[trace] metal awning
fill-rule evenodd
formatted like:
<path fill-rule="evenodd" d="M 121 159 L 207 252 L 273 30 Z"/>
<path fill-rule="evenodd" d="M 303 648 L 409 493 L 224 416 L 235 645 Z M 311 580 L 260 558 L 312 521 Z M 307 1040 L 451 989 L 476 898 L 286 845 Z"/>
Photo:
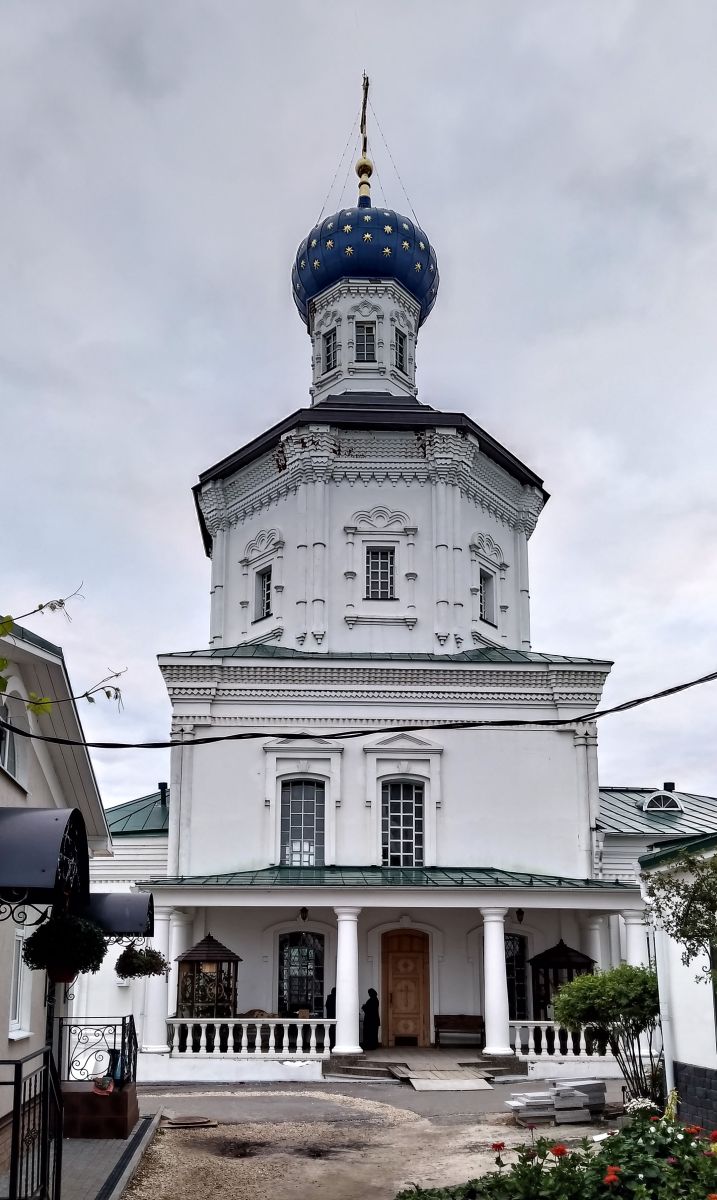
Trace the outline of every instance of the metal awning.
<path fill-rule="evenodd" d="M 84 903 L 89 895 L 89 859 L 87 838 L 84 819 L 78 809 L 36 809 L 24 807 L 0 808 L 0 902 L 14 907 L 21 901 L 31 904 L 50 904 L 62 902 L 73 906 Z"/>
<path fill-rule="evenodd" d="M 87 919 L 93 921 L 108 937 L 131 936 L 146 937 L 154 934 L 154 910 L 152 893 L 92 893 L 78 914 Z"/>

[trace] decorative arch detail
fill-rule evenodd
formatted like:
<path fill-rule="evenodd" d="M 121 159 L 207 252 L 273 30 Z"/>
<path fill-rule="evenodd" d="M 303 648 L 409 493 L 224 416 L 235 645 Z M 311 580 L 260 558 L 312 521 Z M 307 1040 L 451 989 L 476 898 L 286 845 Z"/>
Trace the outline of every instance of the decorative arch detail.
<path fill-rule="evenodd" d="M 355 531 L 378 531 L 393 530 L 405 532 L 412 527 L 409 516 L 405 512 L 398 510 L 390 510 L 387 506 L 379 505 L 369 510 L 360 510 L 354 514 L 346 528 Z"/>
<path fill-rule="evenodd" d="M 485 558 L 494 562 L 499 566 L 504 564 L 505 559 L 502 548 L 489 534 L 476 532 L 473 535 L 470 542 L 470 549 L 475 550 Z"/>
<path fill-rule="evenodd" d="M 273 528 L 268 530 L 260 530 L 252 540 L 248 542 L 245 548 L 243 561 L 249 562 L 267 553 L 284 545 L 284 539 L 279 529 Z"/>

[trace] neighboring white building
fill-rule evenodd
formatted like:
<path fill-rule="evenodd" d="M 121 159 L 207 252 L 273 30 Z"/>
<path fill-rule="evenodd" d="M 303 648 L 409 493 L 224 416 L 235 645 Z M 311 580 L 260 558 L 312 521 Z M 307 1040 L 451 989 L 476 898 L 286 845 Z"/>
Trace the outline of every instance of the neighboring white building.
<path fill-rule="evenodd" d="M 661 1014 L 664 1040 L 668 1087 L 676 1086 L 680 1101 L 680 1117 L 712 1130 L 717 1125 L 717 993 L 715 984 L 705 973 L 711 965 L 706 955 L 699 956 L 687 967 L 682 962 L 683 947 L 657 928 L 655 934 Z M 641 857 L 640 864 L 642 871 L 649 873 L 674 864 L 679 855 L 686 852 L 695 857 L 713 857 L 717 849 L 717 833 L 712 832 L 701 837 L 682 838 Z"/>
<path fill-rule="evenodd" d="M 290 1015 L 308 1022 L 307 1071 L 311 1071 L 327 994 L 336 983 L 336 1053 L 360 1053 L 360 1005 L 371 986 L 379 993 L 383 1045 L 429 1044 L 436 1016 L 483 1016 L 488 1056 L 508 1056 L 535 1046 L 535 1022 L 549 1025 L 551 992 L 563 968 L 535 982 L 529 959 L 553 947 L 581 951 L 597 964 L 646 959 L 642 901 L 636 882 L 606 878 L 599 870 L 597 728 L 580 717 L 598 707 L 610 662 L 531 650 L 528 543 L 547 498 L 540 478 L 464 414 L 437 410 L 416 399 L 416 348 L 421 327 L 437 296 L 437 260 L 426 234 L 408 217 L 371 206 L 366 163 L 361 161 L 359 203 L 323 219 L 300 245 L 293 271 L 294 295 L 312 342 L 313 401 L 201 475 L 194 493 L 204 545 L 212 563 L 209 646 L 159 657 L 172 706 L 171 796 L 165 853 L 162 835 L 126 825 L 108 872 L 98 863 L 92 873 L 98 887 L 151 886 L 155 899 L 155 943 L 173 962 L 172 975 L 121 991 L 111 976 L 89 977 L 80 1008 L 89 1015 L 117 1014 L 130 1002 L 141 1021 L 141 1077 L 182 1079 L 286 1076 L 284 1037 Z M 178 994 L 176 958 L 210 934 L 241 959 L 222 979 L 227 988 L 238 968 L 238 1000 L 210 1019 Z M 267 1018 L 252 1055 L 245 1023 L 232 1017 L 252 1011 Z M 452 723 L 487 719 L 519 722 L 518 727 L 459 730 Z M 625 923 L 622 947 L 611 944 L 608 917 L 621 913 Z M 150 808 L 153 829 L 159 796 L 124 806 L 128 818 Z M 567 720 L 557 728 L 520 725 L 545 718 Z"/>

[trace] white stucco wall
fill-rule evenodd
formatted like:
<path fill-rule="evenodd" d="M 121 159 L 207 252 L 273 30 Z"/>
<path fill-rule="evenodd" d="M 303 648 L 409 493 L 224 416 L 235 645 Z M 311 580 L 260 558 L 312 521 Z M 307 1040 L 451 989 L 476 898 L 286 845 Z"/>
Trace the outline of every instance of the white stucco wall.
<path fill-rule="evenodd" d="M 707 965 L 706 956 L 701 956 L 686 968 L 681 961 L 682 947 L 665 936 L 662 940 L 662 954 L 659 964 L 661 997 L 667 1001 L 671 1021 L 674 1059 L 679 1062 L 717 1070 L 717 1023 L 712 985 L 702 977 L 703 968 Z"/>

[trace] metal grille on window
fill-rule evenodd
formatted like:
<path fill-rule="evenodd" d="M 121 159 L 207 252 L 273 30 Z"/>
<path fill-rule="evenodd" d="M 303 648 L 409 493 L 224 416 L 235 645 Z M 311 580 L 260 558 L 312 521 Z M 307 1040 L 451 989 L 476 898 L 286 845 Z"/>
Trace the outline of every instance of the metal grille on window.
<path fill-rule="evenodd" d="M 525 936 L 514 934 L 505 934 L 505 954 L 510 1020 L 528 1020 L 528 1015 L 527 953 Z"/>
<path fill-rule="evenodd" d="M 282 935 L 279 940 L 279 962 L 278 1011 L 280 1015 L 298 1015 L 300 1010 L 307 1010 L 312 1017 L 323 1016 L 324 998 L 324 939 L 323 935 L 302 930 Z"/>
<path fill-rule="evenodd" d="M 261 619 L 271 615 L 272 611 L 271 602 L 271 583 L 272 573 L 270 567 L 260 571 L 257 575 L 256 619 Z"/>
<path fill-rule="evenodd" d="M 395 339 L 395 364 L 397 369 L 404 373 L 406 372 L 406 334 L 399 330 L 396 330 Z"/>
<path fill-rule="evenodd" d="M 325 787 L 323 781 L 291 780 L 282 783 L 281 804 L 281 864 L 288 866 L 324 866 L 325 824 Z"/>
<path fill-rule="evenodd" d="M 369 548 L 366 552 L 366 598 L 373 600 L 395 599 L 395 552 L 393 548 Z"/>
<path fill-rule="evenodd" d="M 481 569 L 480 574 L 480 589 L 479 593 L 480 607 L 480 619 L 491 623 L 495 623 L 495 577 L 489 572 Z"/>
<path fill-rule="evenodd" d="M 335 369 L 337 365 L 337 338 L 335 328 L 323 336 L 323 369 L 325 373 Z"/>
<path fill-rule="evenodd" d="M 424 851 L 424 789 L 422 784 L 403 782 L 390 782 L 382 785 L 382 862 L 384 866 L 415 867 L 423 865 Z"/>
<path fill-rule="evenodd" d="M 355 331 L 355 340 L 356 362 L 376 362 L 375 332 L 375 324 L 370 322 L 356 322 Z"/>

